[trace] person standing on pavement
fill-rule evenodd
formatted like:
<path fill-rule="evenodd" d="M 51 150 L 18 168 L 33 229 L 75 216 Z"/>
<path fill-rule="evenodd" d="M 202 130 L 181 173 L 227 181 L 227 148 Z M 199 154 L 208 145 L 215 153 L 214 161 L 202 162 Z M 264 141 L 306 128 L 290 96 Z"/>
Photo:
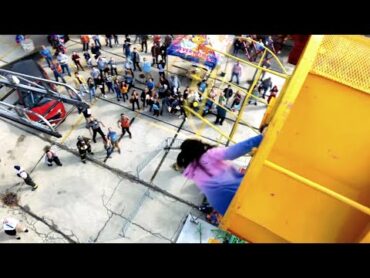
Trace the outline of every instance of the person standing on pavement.
<path fill-rule="evenodd" d="M 153 116 L 155 116 L 159 117 L 160 113 L 160 107 L 161 109 L 160 103 L 158 99 L 159 98 L 157 98 L 153 100 L 152 108 L 153 112 Z"/>
<path fill-rule="evenodd" d="M 229 100 L 233 95 L 233 91 L 230 84 L 229 86 L 228 84 L 227 88 L 224 89 L 223 93 L 224 93 L 223 95 L 226 99 L 226 105 L 229 101 Z"/>
<path fill-rule="evenodd" d="M 97 133 L 99 133 L 103 140 L 103 141 L 107 141 L 106 136 L 102 130 L 100 126 L 100 124 L 104 127 L 106 126 L 100 121 L 92 117 L 91 116 L 87 125 L 88 128 L 92 128 L 91 129 L 93 133 L 93 138 L 92 138 L 94 143 L 96 143 L 96 137 Z"/>
<path fill-rule="evenodd" d="M 91 151 L 91 147 L 90 143 L 91 141 L 89 138 L 81 136 L 78 136 L 77 141 L 78 139 L 77 144 L 76 143 L 79 152 L 82 163 L 86 164 L 86 160 L 87 154 L 88 152 L 90 155 L 94 155 L 95 154 Z"/>
<path fill-rule="evenodd" d="M 155 84 L 153 78 L 149 78 L 147 82 L 146 83 L 147 89 L 148 87 L 149 92 L 152 92 L 155 86 Z"/>
<path fill-rule="evenodd" d="M 94 57 L 97 61 L 98 57 L 101 55 L 100 48 L 102 48 L 94 44 L 91 44 L 91 53 L 95 55 Z"/>
<path fill-rule="evenodd" d="M 73 52 L 72 57 L 71 57 L 76 66 L 77 70 L 79 69 L 79 66 L 83 72 L 84 70 L 84 69 L 81 64 L 80 61 L 80 56 L 75 52 Z"/>
<path fill-rule="evenodd" d="M 126 58 L 127 59 L 129 59 L 131 56 L 131 51 L 130 46 L 131 48 L 131 43 L 129 38 L 126 38 L 123 45 L 123 51 Z"/>
<path fill-rule="evenodd" d="M 117 123 L 119 128 L 120 126 L 122 130 L 122 133 L 119 139 L 120 141 L 123 138 L 126 132 L 126 130 L 129 135 L 130 140 L 132 137 L 132 135 L 129 129 L 130 127 L 130 120 L 128 116 L 124 115 L 124 113 L 122 113 L 120 118 Z"/>
<path fill-rule="evenodd" d="M 217 105 L 217 114 L 216 119 L 214 123 L 217 124 L 222 125 L 224 120 L 225 120 L 227 111 L 223 108 L 226 105 L 226 98 L 224 96 L 220 96 L 219 99 L 219 104 L 223 106 L 223 107 Z"/>
<path fill-rule="evenodd" d="M 163 60 L 160 60 L 158 64 L 157 64 L 159 76 L 165 78 L 165 62 L 164 64 Z"/>
<path fill-rule="evenodd" d="M 128 94 L 129 86 L 123 81 L 122 80 L 120 87 L 120 89 L 123 101 L 124 102 L 129 99 Z"/>
<path fill-rule="evenodd" d="M 106 97 L 104 79 L 99 75 L 96 81 L 96 86 L 100 89 L 101 93 L 105 99 Z"/>
<path fill-rule="evenodd" d="M 18 231 L 19 232 L 23 232 L 27 233 L 30 231 L 22 225 L 20 224 L 19 220 L 16 219 L 11 217 L 5 217 L 3 220 L 3 229 L 5 233 L 6 234 L 10 236 L 15 236 L 17 240 L 20 240 L 22 238 L 19 236 L 17 236 Z"/>
<path fill-rule="evenodd" d="M 131 53 L 133 65 L 134 67 L 134 71 L 136 71 L 136 65 L 141 73 L 142 70 L 140 66 L 140 55 L 137 50 L 138 49 L 134 48 L 132 53 Z"/>
<path fill-rule="evenodd" d="M 81 51 L 87 51 L 89 50 L 89 46 L 90 38 L 88 35 L 81 35 L 80 40 L 81 38 L 81 42 L 83 45 L 83 50 Z"/>
<path fill-rule="evenodd" d="M 98 78 L 100 74 L 100 72 L 95 66 L 92 68 L 92 72 L 91 70 L 90 75 L 93 79 L 95 84 L 97 83 Z"/>
<path fill-rule="evenodd" d="M 125 83 L 129 86 L 128 91 L 133 87 L 134 79 L 134 78 L 133 74 L 129 71 L 125 71 L 124 79 Z"/>
<path fill-rule="evenodd" d="M 62 166 L 62 164 L 58 156 L 55 152 L 51 150 L 51 146 L 45 146 L 44 148 L 45 156 L 45 160 L 48 166 L 51 167 L 53 164 L 54 161 L 58 166 Z"/>
<path fill-rule="evenodd" d="M 86 122 L 87 125 L 91 116 L 92 116 L 91 112 L 91 108 L 92 107 L 88 106 L 86 107 L 85 107 L 81 109 L 79 107 L 78 113 L 79 111 L 79 114 L 82 112 Z"/>
<path fill-rule="evenodd" d="M 118 75 L 117 69 L 117 65 L 113 58 L 114 57 L 111 57 L 108 63 L 108 65 L 110 69 L 111 74 L 112 76 L 117 75 Z"/>
<path fill-rule="evenodd" d="M 240 77 L 242 72 L 242 68 L 239 62 L 239 61 L 235 63 L 232 69 L 232 74 L 231 78 L 229 82 L 233 82 L 233 77 L 235 76 L 237 80 L 237 84 L 239 84 Z"/>
<path fill-rule="evenodd" d="M 274 87 L 270 90 L 270 94 L 267 100 L 268 104 L 271 102 L 272 98 L 276 98 L 278 91 L 279 91 L 276 85 L 274 85 Z"/>
<path fill-rule="evenodd" d="M 120 85 L 118 80 L 117 77 L 114 81 L 113 86 L 114 93 L 116 94 L 117 100 L 118 101 L 120 101 L 121 97 L 123 97 L 121 91 Z"/>
<path fill-rule="evenodd" d="M 38 186 L 32 179 L 28 173 L 21 167 L 17 165 L 14 166 L 14 167 L 16 171 L 17 176 L 23 179 L 26 184 L 32 187 L 32 191 L 36 190 L 38 187 Z"/>
<path fill-rule="evenodd" d="M 135 111 L 135 102 L 137 106 L 140 111 L 139 98 L 139 96 L 136 90 L 133 90 L 131 95 L 130 102 L 131 104 L 132 102 L 132 111 Z"/>
<path fill-rule="evenodd" d="M 113 87 L 113 78 L 112 76 L 108 74 L 105 79 L 104 82 L 105 80 L 105 84 L 106 84 L 108 89 L 107 92 L 108 94 L 111 90 L 113 94 L 114 92 L 115 94 L 115 91 Z"/>
<path fill-rule="evenodd" d="M 119 138 L 117 134 L 117 132 L 115 132 L 110 126 L 108 129 L 108 133 L 107 137 L 109 141 L 110 140 L 113 146 L 113 151 L 115 147 L 116 149 L 117 147 L 118 151 L 119 155 L 121 152 L 119 145 Z"/>
<path fill-rule="evenodd" d="M 74 74 L 75 76 L 74 80 L 76 89 L 80 91 L 79 92 L 80 97 L 84 97 L 85 95 L 85 93 L 89 93 L 87 85 L 85 78 L 82 75 L 81 76 L 77 70 Z"/>
<path fill-rule="evenodd" d="M 110 159 L 111 157 L 112 152 L 113 154 L 114 148 L 112 144 L 111 140 L 107 139 L 107 140 L 104 145 L 104 147 L 106 151 L 107 154 L 103 162 L 104 162 L 105 164 L 109 157 Z"/>
<path fill-rule="evenodd" d="M 115 46 L 119 46 L 119 44 L 118 35 L 113 35 L 114 41 Z"/>
<path fill-rule="evenodd" d="M 148 49 L 147 45 L 148 35 L 141 35 L 141 52 L 144 52 L 144 47 L 145 49 L 145 53 L 147 53 L 147 47 Z"/>
<path fill-rule="evenodd" d="M 96 94 L 96 87 L 95 83 L 91 77 L 89 79 L 88 77 L 87 84 L 89 92 L 90 102 L 92 102 L 93 97 L 95 100 Z"/>
<path fill-rule="evenodd" d="M 99 35 L 92 35 L 92 38 L 95 44 L 96 45 L 100 48 L 101 48 L 100 37 Z"/>
<path fill-rule="evenodd" d="M 172 75 L 170 79 L 170 85 L 171 89 L 174 94 L 178 94 L 177 93 L 181 85 L 179 79 L 177 75 Z"/>
<path fill-rule="evenodd" d="M 66 83 L 66 81 L 61 73 L 62 73 L 62 69 L 59 63 L 55 60 L 51 63 L 51 67 L 50 67 L 53 72 L 54 76 L 56 81 L 59 82 L 59 76 L 62 80 L 62 82 Z"/>
<path fill-rule="evenodd" d="M 42 49 L 40 52 L 41 56 L 45 58 L 47 62 L 49 67 L 51 67 L 51 64 L 53 59 L 51 51 L 43 45 L 42 46 L 41 45 Z"/>
<path fill-rule="evenodd" d="M 60 64 L 62 68 L 63 74 L 64 74 L 66 70 L 69 76 L 71 76 L 70 70 L 68 65 L 68 61 L 69 59 L 67 55 L 62 53 L 63 52 L 60 52 L 57 57 L 57 59 Z"/>
<path fill-rule="evenodd" d="M 97 66 L 100 72 L 101 79 L 102 77 L 103 79 L 103 73 L 105 72 L 108 67 L 108 63 L 106 59 L 104 58 L 106 57 L 99 57 L 97 60 Z"/>
<path fill-rule="evenodd" d="M 151 78 L 151 66 L 150 62 L 145 59 L 147 58 L 143 58 L 142 68 L 144 73 L 147 80 L 150 78 Z"/>
<path fill-rule="evenodd" d="M 83 54 L 87 65 L 89 68 L 92 68 L 92 59 L 90 53 L 87 51 L 86 50 Z"/>
<path fill-rule="evenodd" d="M 267 91 L 271 88 L 272 88 L 272 84 L 271 77 L 267 77 L 269 78 L 262 80 L 261 84 L 260 84 L 259 88 L 261 88 L 262 92 L 262 97 L 264 100 Z"/>
<path fill-rule="evenodd" d="M 109 34 L 110 35 L 104 35 L 106 36 L 105 40 L 106 42 L 106 46 L 110 46 L 108 47 L 112 48 L 112 41 L 113 35 Z"/>
<path fill-rule="evenodd" d="M 152 66 L 155 66 L 153 65 L 158 64 L 158 58 L 161 52 L 159 44 L 153 44 L 152 49 L 151 47 L 152 61 Z"/>

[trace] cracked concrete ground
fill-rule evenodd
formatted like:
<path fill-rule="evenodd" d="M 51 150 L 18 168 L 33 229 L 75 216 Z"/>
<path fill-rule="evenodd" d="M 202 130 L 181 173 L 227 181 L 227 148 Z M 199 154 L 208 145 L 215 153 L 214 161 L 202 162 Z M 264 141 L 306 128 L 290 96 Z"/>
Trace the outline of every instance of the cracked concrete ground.
<path fill-rule="evenodd" d="M 68 242 L 85 243 L 89 242 L 130 243 L 171 243 L 175 242 L 189 213 L 201 216 L 195 207 L 199 205 L 203 197 L 194 184 L 169 168 L 175 162 L 177 151 L 170 151 L 160 166 L 165 151 L 160 151 L 140 173 L 140 179 L 135 178 L 137 166 L 156 151 L 167 138 L 173 138 L 176 133 L 179 140 L 193 137 L 197 128 L 201 127 L 201 122 L 194 118 L 190 119 L 179 129 L 183 120 L 166 115 L 155 119 L 147 109 L 138 113 L 131 111 L 131 103 L 117 103 L 114 94 L 109 94 L 107 99 L 99 98 L 92 107 L 93 115 L 105 124 L 104 131 L 110 126 L 119 131 L 116 123 L 120 113 L 124 112 L 130 117 L 137 117 L 131 129 L 134 138 L 124 137 L 121 142 L 122 154 L 114 153 L 105 165 L 101 162 L 105 156 L 102 140 L 98 135 L 96 144 L 91 145 L 95 154 L 88 161 L 86 165 L 81 163 L 76 151 L 76 139 L 78 135 L 91 136 L 85 125 L 83 117 L 74 110 L 57 130 L 65 137 L 58 139 L 0 120 L 0 139 L 3 144 L 0 150 L 0 194 L 9 191 L 16 192 L 20 197 L 20 207 L 12 209 L 0 206 L 0 219 L 7 215 L 17 217 L 30 229 L 30 233 L 23 235 L 20 241 L 11 238 L 0 232 L 0 242 L 43 242 L 53 243 Z M 54 166 L 49 169 L 44 162 L 42 148 L 51 143 L 61 159 L 63 167 Z M 13 168 L 17 163 L 28 171 L 39 186 L 34 192 L 17 177 Z M 265 110 L 263 104 L 247 108 L 244 118 L 257 127 Z M 123 61 L 122 47 L 110 48 L 103 47 L 103 55 L 108 58 L 113 57 L 118 61 Z M 68 54 L 77 50 L 82 58 L 81 45 L 77 36 L 71 36 L 72 40 L 67 44 Z M 250 129 L 241 125 L 235 138 L 238 141 L 256 134 Z M 204 140 L 211 139 L 213 144 L 220 138 L 213 129 L 206 127 L 202 134 Z M 232 122 L 227 120 L 221 128 L 227 133 L 231 132 Z M 253 76 L 253 70 L 245 71 L 245 76 Z M 248 163 L 248 158 L 241 161 L 241 165 Z M 82 72 L 87 80 L 88 71 Z M 73 84 L 70 78 L 66 77 L 68 83 Z M 158 174 L 153 175 L 159 166 Z M 210 115 L 210 121 L 215 117 Z M 144 87 L 138 83 L 137 87 Z"/>

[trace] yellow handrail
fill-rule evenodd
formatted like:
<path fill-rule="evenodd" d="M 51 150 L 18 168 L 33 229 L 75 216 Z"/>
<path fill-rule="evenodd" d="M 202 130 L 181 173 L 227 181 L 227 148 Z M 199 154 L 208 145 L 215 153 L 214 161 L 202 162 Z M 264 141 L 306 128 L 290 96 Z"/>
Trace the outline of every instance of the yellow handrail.
<path fill-rule="evenodd" d="M 217 127 L 207 120 L 205 119 L 192 109 L 186 105 L 183 106 L 183 107 L 192 114 L 199 118 L 199 119 L 207 124 L 212 128 L 215 130 L 224 137 L 231 141 L 231 142 L 235 143 L 237 143 L 225 133 Z"/>
<path fill-rule="evenodd" d="M 265 159 L 264 164 L 265 165 L 279 172 L 283 173 L 292 178 L 310 187 L 330 196 L 331 197 L 360 211 L 370 216 L 370 208 L 367 207 L 353 200 L 342 195 L 323 186 L 306 178 L 299 175 L 276 164 L 270 161 L 266 160 Z"/>

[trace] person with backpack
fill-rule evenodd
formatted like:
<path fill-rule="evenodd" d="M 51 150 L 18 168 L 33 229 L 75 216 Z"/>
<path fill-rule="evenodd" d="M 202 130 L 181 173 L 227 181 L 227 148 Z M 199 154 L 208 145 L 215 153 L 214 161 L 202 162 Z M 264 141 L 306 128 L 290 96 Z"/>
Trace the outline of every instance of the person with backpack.
<path fill-rule="evenodd" d="M 117 148 L 119 155 L 121 152 L 121 150 L 119 146 L 119 138 L 117 134 L 117 132 L 116 132 L 110 127 L 109 126 L 108 131 L 107 137 L 109 141 L 110 140 L 113 146 L 113 152 L 115 148 Z"/>
<path fill-rule="evenodd" d="M 26 184 L 32 187 L 32 191 L 36 190 L 38 187 L 38 186 L 32 179 L 28 173 L 21 167 L 17 165 L 14 166 L 14 167 L 16 171 L 17 176 L 23 179 Z"/>
<path fill-rule="evenodd" d="M 62 166 L 62 164 L 59 158 L 55 152 L 51 150 L 51 146 L 45 146 L 44 148 L 45 156 L 45 160 L 48 166 L 51 167 L 53 164 L 54 161 L 58 166 Z"/>
<path fill-rule="evenodd" d="M 121 113 L 121 116 L 119 120 L 117 121 L 118 127 L 121 127 L 122 131 L 122 133 L 119 139 L 120 140 L 122 139 L 126 132 L 126 130 L 129 135 L 130 140 L 132 137 L 132 135 L 129 129 L 130 127 L 130 120 L 128 116 L 127 116 L 123 113 Z"/>
<path fill-rule="evenodd" d="M 86 164 L 86 160 L 87 154 L 93 155 L 95 154 L 91 151 L 91 147 L 90 143 L 91 141 L 89 138 L 81 136 L 78 136 L 77 141 L 78 139 L 77 144 L 76 143 L 79 152 L 82 163 Z"/>
<path fill-rule="evenodd" d="M 92 138 L 94 143 L 96 143 L 96 136 L 98 132 L 104 141 L 106 141 L 107 140 L 105 135 L 100 126 L 100 124 L 104 127 L 106 126 L 100 121 L 92 117 L 91 116 L 87 125 L 87 128 L 91 128 L 91 129 L 93 133 L 93 138 Z"/>
<path fill-rule="evenodd" d="M 133 53 L 132 51 L 131 55 L 134 69 L 132 70 L 136 71 L 136 67 L 138 67 L 138 68 L 141 73 L 142 70 L 140 66 L 140 59 L 141 61 L 140 55 L 137 50 L 136 47 L 133 49 Z"/>

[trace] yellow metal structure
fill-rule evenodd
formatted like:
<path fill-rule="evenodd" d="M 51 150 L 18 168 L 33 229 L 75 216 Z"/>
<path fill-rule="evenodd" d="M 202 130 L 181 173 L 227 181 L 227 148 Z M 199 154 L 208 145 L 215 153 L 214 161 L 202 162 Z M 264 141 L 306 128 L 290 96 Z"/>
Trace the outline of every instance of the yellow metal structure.
<path fill-rule="evenodd" d="M 357 242 L 370 242 L 370 76 L 370 39 L 360 36 L 325 36 L 313 35 L 310 39 L 292 77 L 288 79 L 278 99 L 274 100 L 275 104 L 267 110 L 264 119 L 269 126 L 263 141 L 251 162 L 245 177 L 221 223 L 221 228 L 234 234 L 250 242 L 334 243 Z"/>

